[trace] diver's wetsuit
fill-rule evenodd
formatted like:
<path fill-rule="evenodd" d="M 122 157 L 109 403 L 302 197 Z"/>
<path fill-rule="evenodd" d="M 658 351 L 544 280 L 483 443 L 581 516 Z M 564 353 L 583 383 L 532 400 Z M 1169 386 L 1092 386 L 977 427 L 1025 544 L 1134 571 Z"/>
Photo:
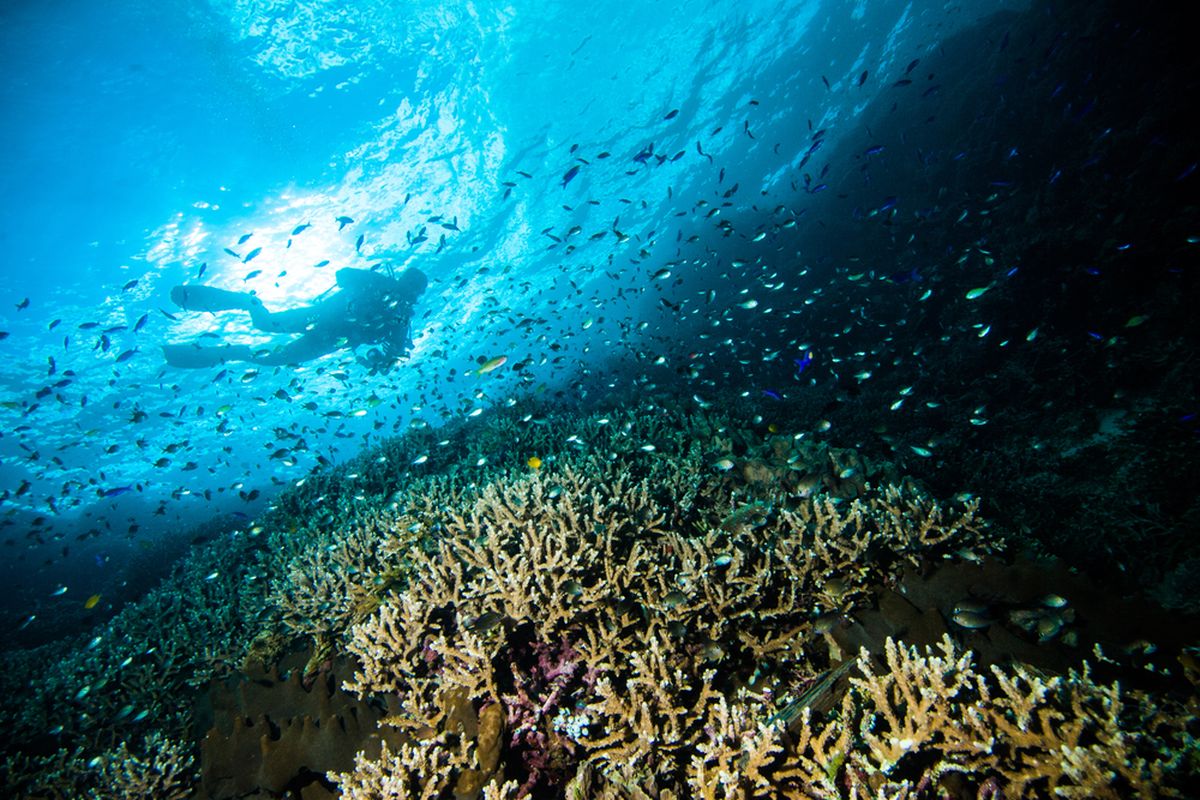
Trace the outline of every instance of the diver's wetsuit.
<path fill-rule="evenodd" d="M 378 367 L 394 363 L 411 348 L 411 319 L 413 306 L 427 284 L 427 278 L 419 270 L 409 269 L 394 278 L 361 269 L 343 268 L 335 273 L 339 291 L 313 305 L 279 312 L 270 312 L 256 296 L 207 286 L 175 286 L 171 292 L 172 301 L 186 310 L 215 311 L 239 309 L 248 311 L 254 327 L 266 333 L 301 334 L 296 338 L 272 347 L 252 347 L 248 345 L 225 345 L 203 347 L 198 343 L 164 345 L 164 355 L 169 365 L 186 368 L 203 368 L 230 361 L 246 361 L 265 366 L 274 366 L 301 363 L 343 348 L 365 344 L 378 345 L 368 365 Z"/>

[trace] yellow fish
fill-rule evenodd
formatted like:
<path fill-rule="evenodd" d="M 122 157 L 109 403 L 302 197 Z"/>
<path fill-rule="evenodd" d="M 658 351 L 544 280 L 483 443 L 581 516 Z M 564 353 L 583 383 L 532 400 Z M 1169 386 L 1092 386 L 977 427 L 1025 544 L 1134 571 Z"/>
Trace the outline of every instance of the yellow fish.
<path fill-rule="evenodd" d="M 540 469 L 542 463 L 541 459 L 536 456 L 531 456 L 527 461 L 528 466 L 533 469 L 536 470 Z"/>
<path fill-rule="evenodd" d="M 94 594 L 85 601 L 84 606 L 85 609 L 91 609 L 95 607 L 99 602 L 101 598 L 101 594 Z"/>
<path fill-rule="evenodd" d="M 507 362 L 507 357 L 503 355 L 485 361 L 477 370 L 474 370 L 472 374 L 479 376 L 490 372 L 497 369 L 502 366 Z"/>

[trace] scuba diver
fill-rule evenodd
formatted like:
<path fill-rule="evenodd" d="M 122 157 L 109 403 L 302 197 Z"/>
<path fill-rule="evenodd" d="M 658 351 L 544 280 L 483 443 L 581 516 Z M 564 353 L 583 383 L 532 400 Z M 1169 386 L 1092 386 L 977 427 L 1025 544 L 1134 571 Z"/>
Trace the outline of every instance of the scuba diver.
<path fill-rule="evenodd" d="M 198 342 L 163 345 L 165 360 L 172 366 L 184 368 L 204 368 L 230 361 L 243 361 L 265 366 L 298 364 L 347 347 L 376 345 L 357 361 L 373 370 L 385 372 L 411 349 L 411 321 L 413 306 L 428 284 L 426 276 L 418 269 L 408 269 L 394 277 L 362 269 L 344 268 L 336 272 L 337 291 L 308 306 L 277 312 L 267 310 L 260 299 L 252 294 L 199 285 L 175 286 L 170 293 L 172 301 L 187 311 L 246 310 L 255 329 L 269 333 L 301 334 L 288 341 L 268 347 L 233 344 L 203 347 Z"/>

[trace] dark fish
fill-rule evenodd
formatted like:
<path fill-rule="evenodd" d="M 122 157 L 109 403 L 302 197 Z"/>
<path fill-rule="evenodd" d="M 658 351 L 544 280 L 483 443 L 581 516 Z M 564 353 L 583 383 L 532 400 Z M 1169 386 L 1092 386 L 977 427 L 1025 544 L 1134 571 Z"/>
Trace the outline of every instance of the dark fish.
<path fill-rule="evenodd" d="M 160 313 L 161 313 L 170 320 L 177 321 L 178 318 L 172 314 L 160 308 Z"/>
<path fill-rule="evenodd" d="M 118 355 L 116 359 L 116 363 L 122 363 L 128 360 L 134 356 L 137 352 L 137 348 L 127 350 Z"/>
<path fill-rule="evenodd" d="M 134 491 L 134 486 L 116 487 L 102 490 L 98 489 L 97 492 L 100 497 L 115 497 Z"/>
<path fill-rule="evenodd" d="M 257 247 L 250 251 L 243 259 L 243 263 L 247 263 L 252 260 L 256 257 L 261 253 L 262 249 L 261 247 Z"/>
<path fill-rule="evenodd" d="M 196 278 L 197 279 L 203 276 L 204 272 L 205 272 L 207 267 L 207 263 L 205 262 L 200 265 Z"/>
<path fill-rule="evenodd" d="M 30 299 L 27 297 L 17 304 L 16 305 L 17 310 L 23 310 L 28 308 L 30 304 Z"/>
<path fill-rule="evenodd" d="M 669 120 L 674 118 L 678 115 L 679 111 L 678 109 L 673 109 L 665 115 L 664 120 Z"/>
<path fill-rule="evenodd" d="M 912 72 L 920 63 L 920 59 L 915 59 L 909 63 L 905 70 L 906 75 Z"/>
<path fill-rule="evenodd" d="M 831 90 L 831 87 L 829 82 L 825 75 L 821 75 L 821 79 L 825 86 L 827 90 Z"/>
<path fill-rule="evenodd" d="M 133 330 L 135 333 L 141 330 L 146 324 L 148 320 L 148 313 L 141 316 L 137 321 L 134 326 Z"/>
<path fill-rule="evenodd" d="M 561 185 L 564 189 L 567 184 L 579 174 L 580 168 L 578 165 L 574 165 L 566 171 L 562 177 Z"/>
<path fill-rule="evenodd" d="M 861 87 L 865 82 L 868 76 L 869 72 L 868 70 L 864 70 L 859 77 L 857 82 L 857 86 Z"/>
<path fill-rule="evenodd" d="M 339 231 L 348 225 L 353 223 L 354 219 L 348 216 L 339 216 L 335 218 L 335 221 L 339 223 Z"/>
<path fill-rule="evenodd" d="M 923 279 L 916 267 L 906 271 L 901 271 L 893 273 L 889 276 L 889 280 L 898 284 L 903 284 L 913 282 L 921 282 Z"/>
<path fill-rule="evenodd" d="M 900 87 L 910 85 L 912 82 L 912 80 L 905 78 L 897 81 L 893 83 L 893 87 Z"/>
<path fill-rule="evenodd" d="M 122 288 L 122 292 L 130 290 L 138 285 L 138 279 L 132 279 L 125 283 Z"/>

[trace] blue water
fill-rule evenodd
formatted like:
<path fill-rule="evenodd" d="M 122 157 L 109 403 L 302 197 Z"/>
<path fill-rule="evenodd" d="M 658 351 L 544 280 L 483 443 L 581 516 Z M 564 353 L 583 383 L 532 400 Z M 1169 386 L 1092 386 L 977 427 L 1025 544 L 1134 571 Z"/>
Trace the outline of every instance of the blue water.
<path fill-rule="evenodd" d="M 2 344 L 0 470 L 7 519 L 25 563 L 41 563 L 38 589 L 101 563 L 114 572 L 134 547 L 153 550 L 191 524 L 233 513 L 252 517 L 278 491 L 324 459 L 337 462 L 418 419 L 434 425 L 530 391 L 555 391 L 617 352 L 667 350 L 682 342 L 652 313 L 655 299 L 625 294 L 679 256 L 676 237 L 686 219 L 703 219 L 693 201 L 737 183 L 741 192 L 726 218 L 784 198 L 814 129 L 828 128 L 827 148 L 890 81 L 953 32 L 1012 4 L 698 2 L 661 7 L 629 5 L 433 3 L 396 10 L 393 4 L 125 3 L 115 6 L 8 3 L 2 13 L 2 178 L 4 277 L 0 328 L 11 335 Z M 386 377 L 365 378 L 347 351 L 297 369 L 269 369 L 243 383 L 244 366 L 191 372 L 165 368 L 158 346 L 217 330 L 229 341 L 255 341 L 242 316 L 183 313 L 168 300 L 169 287 L 189 280 L 256 294 L 275 310 L 304 304 L 332 287 L 335 268 L 376 264 L 380 255 L 428 273 L 433 283 L 419 305 L 411 362 Z M 502 354 L 528 362 L 525 371 L 482 383 L 462 379 L 480 360 Z M 267 457 L 281 447 L 280 429 L 304 439 L 286 464 Z M 542 319 L 536 341 L 515 335 L 520 318 Z M 655 327 L 644 334 L 618 322 L 646 312 Z M 223 251 L 263 248 L 251 266 Z M 674 271 L 702 275 L 699 259 Z M 581 171 L 564 187 L 561 178 L 574 165 Z M 429 240 L 409 247 L 423 226 Z M 340 232 L 335 216 L 356 220 Z"/>

